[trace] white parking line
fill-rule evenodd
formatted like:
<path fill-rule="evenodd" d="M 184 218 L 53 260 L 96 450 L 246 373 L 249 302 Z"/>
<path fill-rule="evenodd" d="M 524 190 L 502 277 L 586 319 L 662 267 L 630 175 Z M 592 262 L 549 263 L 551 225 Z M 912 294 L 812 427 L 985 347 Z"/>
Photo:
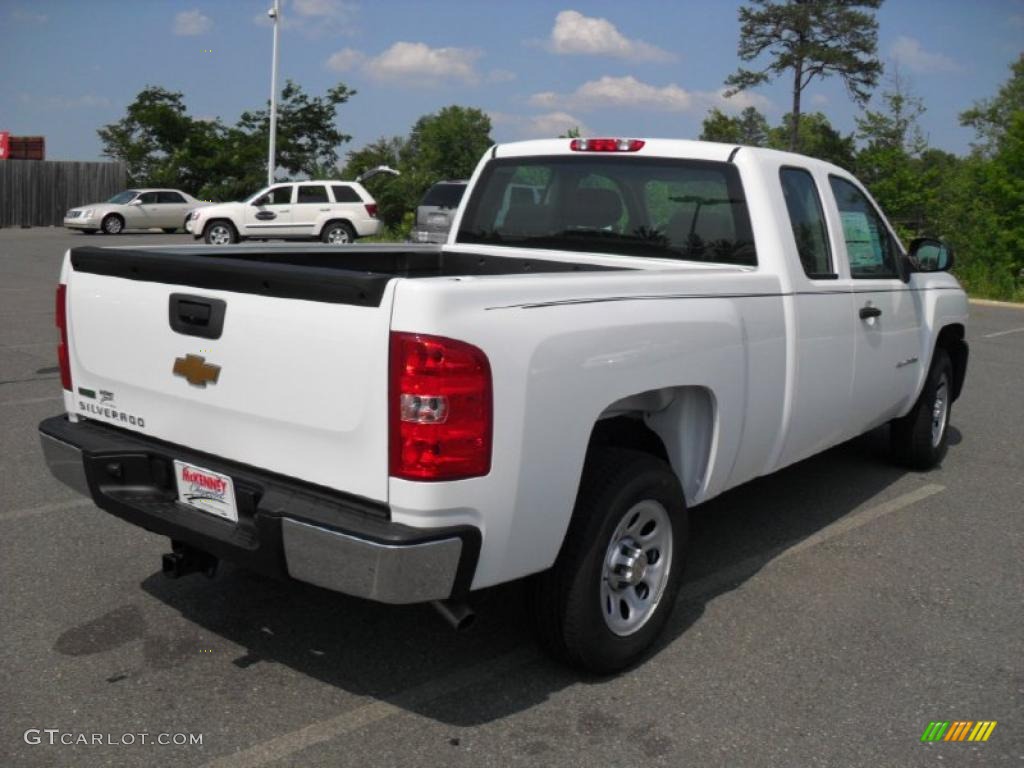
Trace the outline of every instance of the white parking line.
<path fill-rule="evenodd" d="M 244 750 L 218 758 L 205 764 L 204 768 L 247 768 L 263 765 L 289 756 L 316 744 L 329 740 L 471 686 L 511 672 L 538 659 L 538 654 L 533 648 L 513 651 L 501 656 L 455 672 L 444 678 L 432 680 L 398 694 L 396 698 L 397 704 L 377 700 L 263 742 Z"/>
<path fill-rule="evenodd" d="M 263 742 L 241 751 L 215 759 L 205 764 L 203 768 L 252 768 L 285 758 L 309 747 L 335 738 L 409 710 L 415 710 L 416 706 L 451 694 L 470 686 L 514 671 L 537 659 L 537 652 L 531 648 L 517 650 L 439 679 L 431 680 L 397 695 L 394 703 L 377 700 Z M 777 560 L 808 549 L 945 490 L 943 485 L 929 484 L 882 503 L 862 510 L 833 523 L 797 544 L 782 551 L 773 559 Z M 681 597 L 696 597 L 747 576 L 765 563 L 764 558 L 750 558 L 730 567 L 683 586 Z"/>
<path fill-rule="evenodd" d="M 5 522 L 26 517 L 49 512 L 66 510 L 81 507 L 94 506 L 92 501 L 88 499 L 83 498 L 81 499 L 43 505 L 0 513 L 0 522 Z"/>
<path fill-rule="evenodd" d="M 1011 329 L 992 333 L 983 335 L 982 338 L 993 338 L 1015 333 L 1024 332 L 1024 326 L 1019 328 Z"/>
<path fill-rule="evenodd" d="M 846 516 L 823 528 L 794 545 L 779 550 L 778 554 L 767 559 L 763 556 L 754 556 L 692 582 L 684 583 L 680 597 L 692 599 L 720 589 L 728 584 L 744 579 L 767 563 L 781 560 L 821 544 L 831 539 L 861 527 L 885 515 L 895 512 L 945 490 L 945 486 L 937 484 L 928 484 L 879 504 Z"/>

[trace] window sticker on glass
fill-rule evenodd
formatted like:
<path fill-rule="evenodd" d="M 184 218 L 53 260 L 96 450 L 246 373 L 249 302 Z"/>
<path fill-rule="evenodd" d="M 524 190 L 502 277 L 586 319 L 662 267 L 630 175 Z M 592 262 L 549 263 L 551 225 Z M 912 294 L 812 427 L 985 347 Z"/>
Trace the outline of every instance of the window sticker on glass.
<path fill-rule="evenodd" d="M 843 211 L 841 215 L 843 227 L 851 269 L 875 267 L 880 267 L 883 263 L 883 257 L 881 245 L 877 230 L 872 225 L 866 213 Z"/>

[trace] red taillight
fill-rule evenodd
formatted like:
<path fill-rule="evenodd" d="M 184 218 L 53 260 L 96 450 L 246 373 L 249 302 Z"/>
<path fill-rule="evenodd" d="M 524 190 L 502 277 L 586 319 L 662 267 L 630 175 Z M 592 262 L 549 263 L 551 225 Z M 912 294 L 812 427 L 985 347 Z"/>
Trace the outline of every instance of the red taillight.
<path fill-rule="evenodd" d="M 373 218 L 377 217 L 378 208 L 377 204 L 365 204 L 364 206 L 366 210 L 368 215 Z"/>
<path fill-rule="evenodd" d="M 645 140 L 616 138 L 594 138 L 590 139 L 579 138 L 571 140 L 570 147 L 572 151 L 607 152 L 634 152 L 640 150 L 645 144 Z"/>
<path fill-rule="evenodd" d="M 70 369 L 69 350 L 67 332 L 66 291 L 66 284 L 59 284 L 56 291 L 55 317 L 56 325 L 60 332 L 60 341 L 57 351 L 61 382 L 64 390 L 72 391 L 72 386 Z"/>
<path fill-rule="evenodd" d="M 490 471 L 492 432 L 492 380 L 488 359 L 480 349 L 464 342 L 428 335 L 392 332 L 390 343 L 389 407 L 390 411 L 390 474 L 395 477 L 420 481 L 461 479 L 485 475 Z"/>

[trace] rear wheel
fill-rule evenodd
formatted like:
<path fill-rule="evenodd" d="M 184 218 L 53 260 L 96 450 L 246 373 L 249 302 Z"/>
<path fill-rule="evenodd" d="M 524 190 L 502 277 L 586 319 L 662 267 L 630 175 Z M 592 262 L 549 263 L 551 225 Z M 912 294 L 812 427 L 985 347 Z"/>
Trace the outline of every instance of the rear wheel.
<path fill-rule="evenodd" d="M 124 228 L 124 220 L 119 214 L 108 214 L 103 220 L 101 226 L 103 233 L 113 235 L 120 234 Z"/>
<path fill-rule="evenodd" d="M 98 231 L 95 229 L 83 229 L 79 231 L 83 233 L 81 234 L 90 235 L 94 234 Z"/>
<path fill-rule="evenodd" d="M 355 241 L 355 234 L 350 225 L 344 222 L 333 222 L 325 226 L 321 234 L 321 238 L 324 243 L 337 244 L 347 244 Z"/>
<path fill-rule="evenodd" d="M 237 233 L 233 225 L 229 222 L 221 220 L 217 220 L 209 223 L 204 230 L 204 240 L 207 244 L 216 245 L 227 245 L 238 241 Z"/>
<path fill-rule="evenodd" d="M 945 349 L 937 348 L 933 356 L 932 364 L 918 400 L 907 416 L 892 421 L 890 438 L 893 452 L 899 462 L 913 469 L 924 470 L 930 469 L 940 464 L 948 449 L 948 427 L 951 411 L 953 372 L 951 360 Z"/>
<path fill-rule="evenodd" d="M 630 450 L 604 449 L 588 460 L 569 531 L 554 567 L 531 580 L 531 600 L 540 642 L 553 655 L 579 669 L 608 674 L 634 663 L 646 653 L 665 626 L 679 592 L 686 556 L 687 514 L 680 484 L 668 464 L 650 455 Z"/>
<path fill-rule="evenodd" d="M 175 227 L 171 227 L 173 228 L 163 228 L 162 231 L 167 234 L 173 234 L 177 232 L 177 228 Z"/>

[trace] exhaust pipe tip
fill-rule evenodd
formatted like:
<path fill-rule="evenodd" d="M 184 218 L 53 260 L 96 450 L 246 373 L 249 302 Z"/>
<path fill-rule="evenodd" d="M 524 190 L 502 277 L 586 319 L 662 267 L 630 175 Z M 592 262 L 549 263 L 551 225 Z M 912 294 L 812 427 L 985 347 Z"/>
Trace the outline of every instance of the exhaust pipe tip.
<path fill-rule="evenodd" d="M 454 630 L 461 631 L 467 629 L 475 622 L 476 615 L 466 602 L 455 600 L 438 600 L 430 603 L 441 616 Z"/>

